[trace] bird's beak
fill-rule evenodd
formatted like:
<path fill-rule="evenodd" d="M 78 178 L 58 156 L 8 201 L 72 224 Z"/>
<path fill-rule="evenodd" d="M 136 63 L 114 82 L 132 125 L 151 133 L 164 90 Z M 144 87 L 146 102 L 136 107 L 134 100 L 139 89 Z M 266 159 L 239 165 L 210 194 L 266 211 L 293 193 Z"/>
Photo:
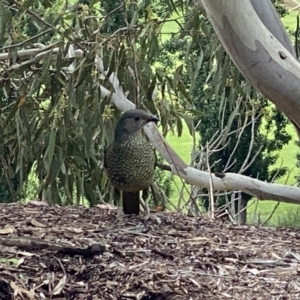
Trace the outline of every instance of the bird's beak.
<path fill-rule="evenodd" d="M 150 116 L 147 120 L 147 123 L 151 122 L 155 122 L 155 123 L 159 121 L 159 119 L 158 118 L 154 116 Z"/>

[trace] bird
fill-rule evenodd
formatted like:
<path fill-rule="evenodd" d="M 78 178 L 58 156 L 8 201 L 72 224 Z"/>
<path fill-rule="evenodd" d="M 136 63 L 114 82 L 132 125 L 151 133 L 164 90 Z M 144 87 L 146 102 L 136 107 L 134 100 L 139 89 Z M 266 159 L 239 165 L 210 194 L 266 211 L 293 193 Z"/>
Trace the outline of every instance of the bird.
<path fill-rule="evenodd" d="M 144 126 L 151 122 L 158 122 L 159 120 L 156 116 L 152 115 L 141 109 L 132 109 L 124 112 L 120 117 L 115 128 L 113 141 L 104 152 L 104 166 L 108 178 L 113 187 L 122 193 L 122 200 L 124 214 L 134 214 L 138 215 L 140 211 L 139 206 L 139 195 L 141 190 L 147 194 L 149 186 L 153 183 L 156 161 L 156 157 L 154 149 L 147 139 L 143 131 Z"/>

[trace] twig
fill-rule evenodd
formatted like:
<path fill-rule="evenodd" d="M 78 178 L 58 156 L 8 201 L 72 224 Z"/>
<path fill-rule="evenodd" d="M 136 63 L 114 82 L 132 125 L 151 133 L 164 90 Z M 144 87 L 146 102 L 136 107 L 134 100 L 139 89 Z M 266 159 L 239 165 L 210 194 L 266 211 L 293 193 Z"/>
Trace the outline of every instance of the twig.
<path fill-rule="evenodd" d="M 215 209 L 214 204 L 215 206 L 214 201 L 214 189 L 212 180 L 211 171 L 209 163 L 208 156 L 207 157 L 207 162 L 206 160 L 207 165 L 207 169 L 209 173 L 210 177 L 209 175 L 209 182 L 210 186 L 209 188 L 210 198 L 209 196 L 210 204 L 210 209 L 211 215 L 210 215 L 213 220 L 215 218 L 214 213 Z"/>
<path fill-rule="evenodd" d="M 271 213 L 267 219 L 260 225 L 263 226 L 273 217 L 273 216 L 278 207 L 279 207 L 280 203 L 279 200 L 274 207 Z"/>
<path fill-rule="evenodd" d="M 157 254 L 165 258 L 169 258 L 169 259 L 173 260 L 175 259 L 174 255 L 163 252 L 161 250 L 154 248 L 155 249 L 151 249 L 151 252 L 155 254 Z"/>

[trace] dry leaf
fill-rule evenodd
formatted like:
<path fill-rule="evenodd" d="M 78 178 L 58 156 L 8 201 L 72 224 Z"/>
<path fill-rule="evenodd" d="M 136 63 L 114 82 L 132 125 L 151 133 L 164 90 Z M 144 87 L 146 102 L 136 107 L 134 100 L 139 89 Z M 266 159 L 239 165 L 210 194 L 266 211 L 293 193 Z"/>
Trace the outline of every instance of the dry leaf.
<path fill-rule="evenodd" d="M 116 210 L 117 208 L 118 207 L 111 204 L 107 203 L 108 204 L 99 204 L 95 206 L 101 209 L 112 210 Z"/>
<path fill-rule="evenodd" d="M 31 224 L 36 227 L 45 228 L 48 226 L 46 225 L 45 225 L 39 222 L 33 218 L 32 220 L 31 218 Z"/>
<path fill-rule="evenodd" d="M 53 295 L 57 295 L 61 293 L 61 292 L 65 286 L 66 284 L 67 277 L 68 276 L 64 275 L 59 282 L 55 287 L 53 290 Z"/>
<path fill-rule="evenodd" d="M 10 234 L 14 232 L 15 230 L 15 228 L 13 226 L 9 225 L 5 225 L 5 227 L 1 229 L 0 230 L 0 234 L 4 235 L 6 234 Z"/>
<path fill-rule="evenodd" d="M 45 201 L 41 200 L 43 201 L 35 200 L 30 200 L 27 204 L 27 205 L 31 204 L 29 205 L 40 206 L 49 206 L 49 204 Z"/>
<path fill-rule="evenodd" d="M 81 229 L 83 228 L 76 228 L 74 227 L 72 228 L 69 227 L 65 229 L 68 231 L 74 233 L 79 233 L 77 234 L 82 233 L 85 232 Z"/>
<path fill-rule="evenodd" d="M 11 280 L 10 285 L 13 290 L 14 297 L 19 296 L 23 299 L 30 299 L 35 300 L 35 295 L 34 290 L 27 291 L 27 290 L 22 287 L 21 287 L 14 282 L 12 281 Z M 26 295 L 28 298 L 25 297 L 25 298 L 22 296 Z"/>

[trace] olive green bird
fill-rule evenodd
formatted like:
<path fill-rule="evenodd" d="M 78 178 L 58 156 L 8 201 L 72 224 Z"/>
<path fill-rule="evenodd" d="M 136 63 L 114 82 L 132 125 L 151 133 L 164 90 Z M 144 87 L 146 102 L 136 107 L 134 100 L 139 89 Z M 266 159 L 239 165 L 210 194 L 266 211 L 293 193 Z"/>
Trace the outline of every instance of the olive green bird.
<path fill-rule="evenodd" d="M 123 210 L 125 214 L 139 214 L 139 191 L 147 191 L 149 186 L 153 183 L 154 172 L 156 163 L 156 156 L 153 148 L 146 138 L 143 132 L 143 127 L 150 122 L 158 122 L 158 118 L 140 109 L 127 110 L 122 114 L 117 123 L 114 134 L 114 139 L 112 143 L 107 149 L 104 154 L 104 165 L 108 178 L 115 189 L 122 191 L 123 197 Z"/>

